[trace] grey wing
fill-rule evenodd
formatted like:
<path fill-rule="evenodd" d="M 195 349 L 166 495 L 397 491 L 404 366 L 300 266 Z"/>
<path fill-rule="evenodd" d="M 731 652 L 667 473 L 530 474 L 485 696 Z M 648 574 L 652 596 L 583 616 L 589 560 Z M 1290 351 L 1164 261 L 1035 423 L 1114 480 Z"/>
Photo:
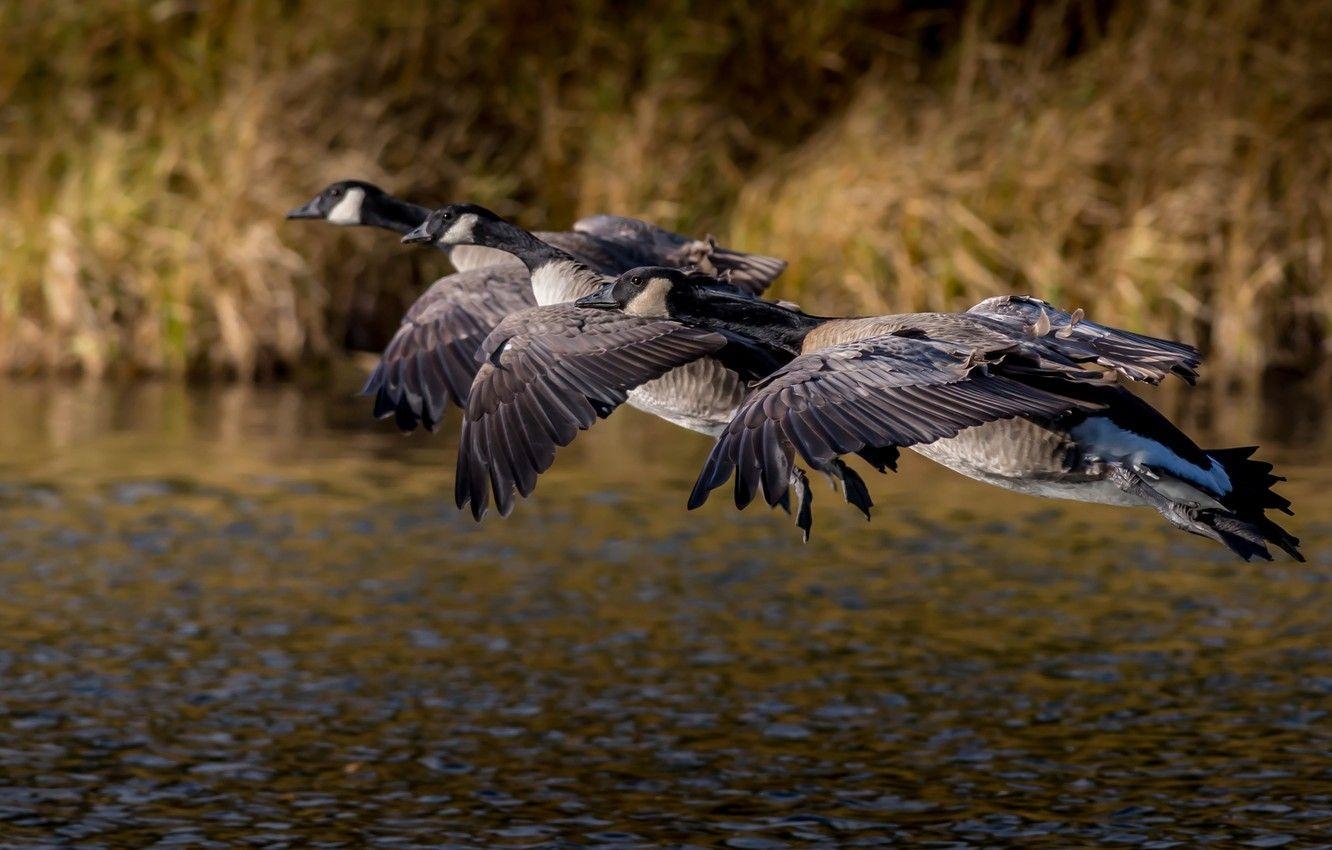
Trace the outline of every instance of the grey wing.
<path fill-rule="evenodd" d="M 378 419 L 393 416 L 400 430 L 412 431 L 420 424 L 432 431 L 438 426 L 449 403 L 462 407 L 480 364 L 476 356 L 485 337 L 505 316 L 535 305 L 528 272 L 521 264 L 506 264 L 473 269 L 440 278 L 412 304 L 361 392 L 375 397 L 373 412 Z"/>
<path fill-rule="evenodd" d="M 557 448 L 570 444 L 578 430 L 587 429 L 625 401 L 629 390 L 678 366 L 723 348 L 725 337 L 671 321 L 630 316 L 618 312 L 584 308 L 569 303 L 532 308 L 505 318 L 486 340 L 481 351 L 484 361 L 471 387 L 463 418 L 454 494 L 460 508 L 470 505 L 476 519 L 485 512 L 491 492 L 501 516 L 512 510 L 515 489 L 524 498 L 533 491 L 538 476 L 552 465 Z"/>
<path fill-rule="evenodd" d="M 1060 310 L 1041 300 L 1028 296 L 999 296 L 984 300 L 971 308 L 968 313 L 991 317 L 1025 334 L 1044 338 L 1054 346 L 1064 348 L 1070 356 L 1079 357 L 1079 348 L 1090 354 L 1102 367 L 1115 370 L 1128 379 L 1156 384 L 1173 373 L 1192 385 L 1197 380 L 1201 357 L 1197 349 L 1187 344 L 1138 334 L 1088 321 L 1079 310 L 1072 314 Z"/>
<path fill-rule="evenodd" d="M 964 428 L 1004 418 L 1026 415 L 1054 416 L 1081 406 L 1078 402 L 994 373 L 965 348 L 921 339 L 884 336 L 839 344 L 800 356 L 759 384 L 741 405 L 707 458 L 690 498 L 689 507 L 701 505 L 711 491 L 735 474 L 735 501 L 741 509 L 753 499 L 761 485 L 767 503 L 777 505 L 786 494 L 795 452 L 814 469 L 825 469 L 836 457 L 858 451 L 874 456 L 886 450 L 954 436 Z"/>
<path fill-rule="evenodd" d="M 635 262 L 620 272 L 639 265 L 662 265 L 683 268 L 696 267 L 707 273 L 726 277 L 733 284 L 753 294 L 761 294 L 787 267 L 786 261 L 772 257 L 742 252 L 719 245 L 712 239 L 695 240 L 637 219 L 610 215 L 595 215 L 578 220 L 573 226 L 575 232 L 587 234 L 613 245 L 627 257 L 633 255 Z"/>

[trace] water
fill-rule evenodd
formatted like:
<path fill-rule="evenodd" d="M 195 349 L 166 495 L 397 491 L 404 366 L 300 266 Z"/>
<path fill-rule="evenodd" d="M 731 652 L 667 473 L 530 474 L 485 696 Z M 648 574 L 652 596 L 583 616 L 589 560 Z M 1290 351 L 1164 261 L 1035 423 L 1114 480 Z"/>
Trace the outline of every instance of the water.
<path fill-rule="evenodd" d="M 723 497 L 691 515 L 681 505 L 706 445 L 629 411 L 581 438 L 512 518 L 475 525 L 451 509 L 451 435 L 398 437 L 339 389 L 223 389 L 0 386 L 0 847 L 732 847 L 1332 847 L 1332 472 L 1325 438 L 1297 406 L 1264 423 L 1260 404 L 1231 407 L 1249 420 L 1210 423 L 1220 444 L 1281 432 L 1292 444 L 1265 452 L 1281 461 L 1310 564 L 1246 565 L 1142 512 L 1069 506 L 990 491 L 908 457 L 899 476 L 871 482 L 880 508 L 868 526 L 820 486 L 814 540 L 803 547 L 786 517 L 760 509 L 736 513 Z"/>

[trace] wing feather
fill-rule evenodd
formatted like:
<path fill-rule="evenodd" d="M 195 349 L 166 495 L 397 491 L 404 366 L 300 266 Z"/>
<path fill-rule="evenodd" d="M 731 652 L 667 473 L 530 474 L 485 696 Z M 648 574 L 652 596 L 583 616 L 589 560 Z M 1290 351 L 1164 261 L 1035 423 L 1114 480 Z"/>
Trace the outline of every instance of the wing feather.
<path fill-rule="evenodd" d="M 361 392 L 375 397 L 373 412 L 378 419 L 393 416 L 401 430 L 411 431 L 420 425 L 433 431 L 441 422 L 448 405 L 463 406 L 479 365 L 476 356 L 484 337 L 507 315 L 534 305 L 528 273 L 521 265 L 507 264 L 481 267 L 441 278 L 414 302 Z"/>
<path fill-rule="evenodd" d="M 556 451 L 626 401 L 628 391 L 680 365 L 716 351 L 727 343 L 724 336 L 667 320 L 631 316 L 617 312 L 561 304 L 518 311 L 500 322 L 479 348 L 481 362 L 464 409 L 455 494 L 460 509 L 469 506 L 478 520 L 492 498 L 502 516 L 512 509 L 516 495 L 526 497 L 534 490 L 538 478 L 554 461 Z"/>
<path fill-rule="evenodd" d="M 812 467 L 823 470 L 840 455 L 858 452 L 885 458 L 887 451 L 956 435 L 960 430 L 994 420 L 1025 415 L 1053 416 L 1087 405 L 998 373 L 972 349 L 924 339 L 888 335 L 839 344 L 797 357 L 761 383 L 743 403 L 706 460 L 690 498 L 691 509 L 706 500 L 708 493 L 736 474 L 736 505 L 742 507 L 754 499 L 761 484 L 765 501 L 774 506 L 787 496 L 789 472 L 797 454 Z"/>
<path fill-rule="evenodd" d="M 594 237 L 602 242 L 610 254 L 616 255 L 629 264 L 611 271 L 616 274 L 638 266 L 670 266 L 680 268 L 696 267 L 708 273 L 724 276 L 733 284 L 753 294 L 761 294 L 787 267 L 786 261 L 773 257 L 743 252 L 718 245 L 712 238 L 696 240 L 637 219 L 610 215 L 596 215 L 581 219 L 573 224 L 574 232 Z"/>
<path fill-rule="evenodd" d="M 1115 370 L 1130 380 L 1157 383 L 1173 373 L 1192 385 L 1197 380 L 1201 357 L 1197 349 L 1184 343 L 1147 336 L 1085 320 L 1080 310 L 1073 314 L 1060 310 L 1041 300 L 1028 296 L 997 296 L 983 301 L 970 308 L 968 314 L 986 316 L 1014 327 L 1027 335 L 1038 337 L 1076 358 L 1093 359 L 1103 367 Z"/>

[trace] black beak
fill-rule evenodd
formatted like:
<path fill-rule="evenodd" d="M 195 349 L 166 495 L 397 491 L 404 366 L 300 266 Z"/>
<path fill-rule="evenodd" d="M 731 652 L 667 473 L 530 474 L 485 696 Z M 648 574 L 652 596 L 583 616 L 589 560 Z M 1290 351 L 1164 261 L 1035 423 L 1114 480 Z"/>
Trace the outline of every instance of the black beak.
<path fill-rule="evenodd" d="M 621 304 L 615 300 L 612 293 L 615 284 L 612 282 L 604 284 L 591 294 L 576 299 L 574 303 L 579 306 L 607 309 L 619 308 Z"/>
<path fill-rule="evenodd" d="M 407 244 L 430 243 L 434 241 L 434 236 L 428 231 L 428 223 L 422 223 L 421 225 L 412 230 L 402 237 L 401 243 Z"/>
<path fill-rule="evenodd" d="M 293 209 L 286 214 L 285 219 L 315 219 L 324 217 L 317 207 L 319 198 L 317 197 L 300 207 Z"/>

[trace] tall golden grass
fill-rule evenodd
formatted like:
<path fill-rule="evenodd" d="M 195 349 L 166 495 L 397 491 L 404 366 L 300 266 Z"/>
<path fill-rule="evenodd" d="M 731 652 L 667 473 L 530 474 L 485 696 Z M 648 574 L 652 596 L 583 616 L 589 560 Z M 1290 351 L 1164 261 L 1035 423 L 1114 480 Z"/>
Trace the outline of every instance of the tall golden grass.
<path fill-rule="evenodd" d="M 1332 298 L 1327 286 L 1332 201 L 1332 2 L 1235 0 L 1108 4 L 1087 2 L 916 5 L 782 0 L 763 6 L 659 0 L 634 8 L 597 0 L 564 6 L 526 2 L 327 4 L 303 0 L 115 0 L 85 4 L 0 3 L 0 370 L 268 375 L 327 361 L 373 299 L 388 316 L 438 265 L 378 240 L 280 218 L 332 178 L 365 177 L 422 201 L 479 200 L 532 226 L 557 227 L 594 210 L 636 214 L 793 260 L 779 293 L 822 311 L 955 308 L 999 291 L 1034 292 L 1113 323 L 1200 342 L 1223 380 L 1255 382 L 1274 370 L 1308 372 L 1324 364 Z"/>

